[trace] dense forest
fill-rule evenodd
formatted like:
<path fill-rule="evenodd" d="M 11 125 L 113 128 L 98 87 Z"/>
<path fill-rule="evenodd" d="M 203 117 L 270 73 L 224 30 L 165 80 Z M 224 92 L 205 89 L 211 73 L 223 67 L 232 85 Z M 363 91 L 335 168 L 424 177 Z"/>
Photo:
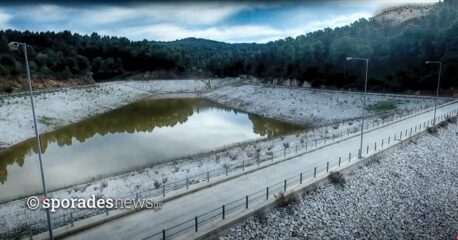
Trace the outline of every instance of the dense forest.
<path fill-rule="evenodd" d="M 96 82 L 131 75 L 136 73 L 162 71 L 180 74 L 197 74 L 215 77 L 237 76 L 244 75 L 257 77 L 268 82 L 295 79 L 300 83 L 307 81 L 315 87 L 323 86 L 338 88 L 360 88 L 365 66 L 359 62 L 345 62 L 345 56 L 365 57 L 370 59 L 369 78 L 369 88 L 373 90 L 389 90 L 394 91 L 434 89 L 437 79 L 437 66 L 425 64 L 425 60 L 439 60 L 444 63 L 442 87 L 446 89 L 458 86 L 458 6 L 454 1 L 448 0 L 435 5 L 429 15 L 399 24 L 390 24 L 372 19 L 362 19 L 346 26 L 333 29 L 329 28 L 293 38 L 288 38 L 264 44 L 245 43 L 241 44 L 231 44 L 201 39 L 190 38 L 169 42 L 145 41 L 131 41 L 127 38 L 99 36 L 96 32 L 89 36 L 68 32 L 23 32 L 11 30 L 0 31 L 0 68 L 1 82 L 24 74 L 23 57 L 20 51 L 9 51 L 7 44 L 11 41 L 28 42 L 30 67 L 34 77 L 42 77 L 64 81 L 70 78 L 93 78 Z"/>

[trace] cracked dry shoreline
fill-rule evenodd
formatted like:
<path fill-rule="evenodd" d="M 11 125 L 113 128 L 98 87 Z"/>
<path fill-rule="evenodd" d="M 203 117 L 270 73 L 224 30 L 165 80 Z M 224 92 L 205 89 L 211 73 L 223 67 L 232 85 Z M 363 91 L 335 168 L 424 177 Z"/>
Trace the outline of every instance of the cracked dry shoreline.
<path fill-rule="evenodd" d="M 283 208 L 273 208 L 265 214 L 259 214 L 243 223 L 232 228 L 227 236 L 221 239 L 454 239 L 458 233 L 458 173 L 458 124 L 451 123 L 446 127 L 441 128 L 437 135 L 426 133 L 386 151 L 365 165 L 353 170 L 350 174 L 345 176 L 346 182 L 344 187 L 331 184 L 327 184 L 299 197 L 297 202 Z"/>

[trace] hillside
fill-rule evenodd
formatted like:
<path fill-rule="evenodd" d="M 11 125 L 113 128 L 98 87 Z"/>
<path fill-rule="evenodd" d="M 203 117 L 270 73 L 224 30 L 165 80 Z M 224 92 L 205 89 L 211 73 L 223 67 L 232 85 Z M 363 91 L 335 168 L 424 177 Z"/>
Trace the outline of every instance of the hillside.
<path fill-rule="evenodd" d="M 437 79 L 437 69 L 433 66 L 425 66 L 425 60 L 440 60 L 444 62 L 443 75 L 441 86 L 445 89 L 456 88 L 458 84 L 455 80 L 458 76 L 458 13 L 456 1 L 448 1 L 426 6 L 391 8 L 368 20 L 361 19 L 349 25 L 333 29 L 328 28 L 292 38 L 288 38 L 264 44 L 245 43 L 241 44 L 231 44 L 204 39 L 190 38 L 168 42 L 146 41 L 131 41 L 125 38 L 101 36 L 96 33 L 90 35 L 82 35 L 66 31 L 57 33 L 53 32 L 23 32 L 11 30 L 0 31 L 0 72 L 2 79 L 0 86 L 0 91 L 22 88 L 18 81 L 18 76 L 24 76 L 23 58 L 19 52 L 11 52 L 7 46 L 8 42 L 15 41 L 28 42 L 29 49 L 30 68 L 35 79 L 53 80 L 65 83 L 69 79 L 77 79 L 82 82 L 110 80 L 141 76 L 148 78 L 169 78 L 193 76 L 216 77 L 230 77 L 244 75 L 255 76 L 267 82 L 279 82 L 294 79 L 301 84 L 306 80 L 314 87 L 350 88 L 357 89 L 362 87 L 363 66 L 356 62 L 346 63 L 344 57 L 353 56 L 370 58 L 369 89 L 383 91 L 402 91 L 411 90 L 430 91 L 435 88 Z"/>

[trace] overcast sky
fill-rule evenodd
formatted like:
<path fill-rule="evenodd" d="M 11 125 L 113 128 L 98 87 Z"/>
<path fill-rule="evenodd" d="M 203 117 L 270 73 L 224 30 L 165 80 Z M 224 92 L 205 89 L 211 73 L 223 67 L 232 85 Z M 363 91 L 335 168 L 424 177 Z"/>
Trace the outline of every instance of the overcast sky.
<path fill-rule="evenodd" d="M 93 4 L 73 3 L 63 5 L 55 2 L 37 4 L 27 3 L 8 5 L 0 5 L 0 29 L 11 29 L 38 31 L 58 31 L 67 30 L 84 34 L 90 34 L 96 32 L 102 35 L 123 36 L 133 40 L 149 40 L 168 41 L 190 37 L 196 37 L 234 43 L 239 42 L 257 42 L 262 43 L 290 36 L 294 37 L 298 35 L 328 27 L 332 28 L 349 24 L 361 18 L 369 18 L 382 8 L 391 5 L 407 3 L 431 3 L 439 0 L 360 0 L 360 1 L 278 2 L 265 3 L 261 1 L 244 3 L 240 2 L 190 2 L 177 4 L 161 2 L 157 3 L 150 3 L 140 2 L 125 4 L 107 1 L 102 3 Z"/>

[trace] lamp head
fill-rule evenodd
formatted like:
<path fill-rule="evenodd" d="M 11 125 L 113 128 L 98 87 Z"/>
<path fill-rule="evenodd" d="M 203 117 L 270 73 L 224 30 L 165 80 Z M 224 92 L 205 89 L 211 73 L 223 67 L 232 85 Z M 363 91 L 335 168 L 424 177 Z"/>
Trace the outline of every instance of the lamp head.
<path fill-rule="evenodd" d="M 10 42 L 8 45 L 11 50 L 17 50 L 21 44 L 17 42 Z"/>
<path fill-rule="evenodd" d="M 347 56 L 346 61 L 350 61 L 354 58 L 351 57 L 348 57 Z"/>
<path fill-rule="evenodd" d="M 426 64 L 430 64 L 431 62 L 430 61 L 426 61 Z"/>

